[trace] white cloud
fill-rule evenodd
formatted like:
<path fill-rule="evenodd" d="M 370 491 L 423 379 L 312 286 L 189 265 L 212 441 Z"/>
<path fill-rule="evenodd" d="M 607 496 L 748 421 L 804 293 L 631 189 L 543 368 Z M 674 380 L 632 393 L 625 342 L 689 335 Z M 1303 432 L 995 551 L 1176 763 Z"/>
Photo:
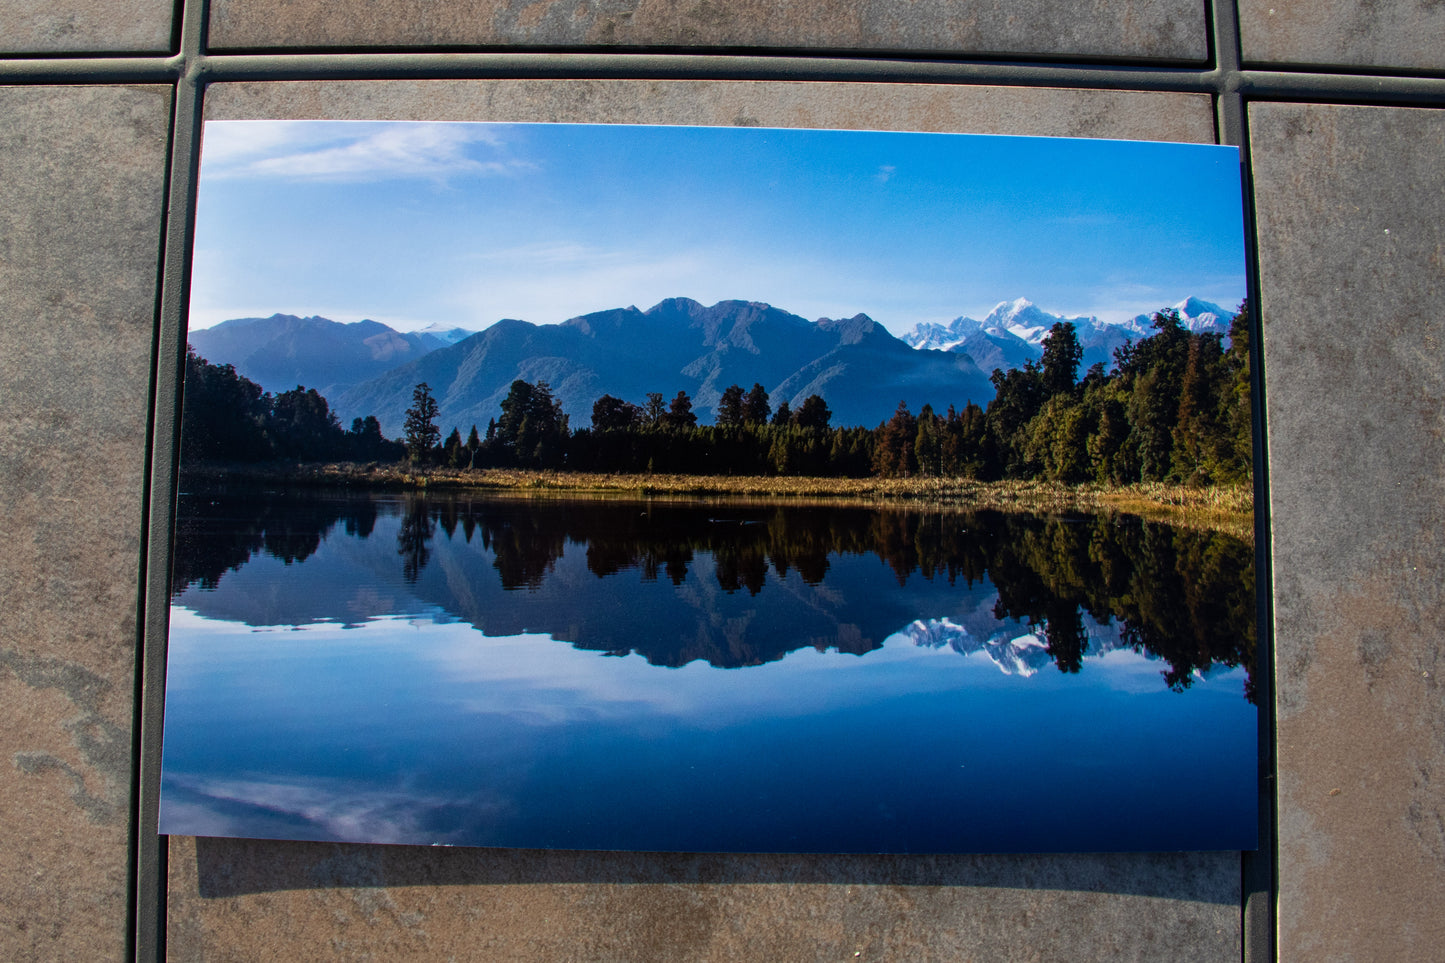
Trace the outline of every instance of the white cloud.
<path fill-rule="evenodd" d="M 167 780 L 171 796 L 162 800 L 162 826 L 171 834 L 230 835 L 247 823 L 244 818 L 226 814 L 240 807 L 257 810 L 271 817 L 287 817 L 315 828 L 317 837 L 378 843 L 451 842 L 456 833 L 439 833 L 428 829 L 428 817 L 441 810 L 464 807 L 471 813 L 501 814 L 508 807 L 499 797 L 488 799 L 472 791 L 456 798 L 398 788 L 381 788 L 370 783 L 302 776 L 249 779 L 178 775 Z"/>
<path fill-rule="evenodd" d="M 203 177 L 207 179 L 264 178 L 359 181 L 386 178 L 419 178 L 442 179 L 460 175 L 483 176 L 508 175 L 534 169 L 532 164 L 511 156 L 496 127 L 475 124 L 266 121 L 207 122 L 203 137 Z M 476 145 L 486 145 L 488 158 L 476 158 Z"/>

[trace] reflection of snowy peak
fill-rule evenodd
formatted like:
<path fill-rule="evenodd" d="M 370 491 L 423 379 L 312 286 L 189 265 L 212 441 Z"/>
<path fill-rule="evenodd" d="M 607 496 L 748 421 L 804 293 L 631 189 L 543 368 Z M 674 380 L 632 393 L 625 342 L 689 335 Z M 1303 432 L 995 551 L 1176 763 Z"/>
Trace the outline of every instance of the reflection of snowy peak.
<path fill-rule="evenodd" d="M 919 647 L 938 649 L 948 648 L 964 656 L 982 652 L 1005 674 L 1029 677 L 1052 663 L 1041 628 L 1030 632 L 1015 624 L 998 624 L 996 630 L 987 636 L 973 633 L 965 626 L 946 618 L 916 620 L 899 632 Z M 1099 626 L 1090 631 L 1086 659 L 1094 659 L 1121 648 L 1129 648 L 1119 639 L 1117 625 Z"/>
<path fill-rule="evenodd" d="M 946 618 L 925 620 L 916 620 L 904 629 L 902 634 L 908 636 L 916 646 L 938 649 L 947 647 L 963 655 L 985 652 L 1004 674 L 1028 677 L 1050 664 L 1051 660 L 1043 641 L 1033 634 L 1013 635 L 1016 630 L 1004 625 L 992 636 L 986 638 L 973 635 L 967 628 Z"/>

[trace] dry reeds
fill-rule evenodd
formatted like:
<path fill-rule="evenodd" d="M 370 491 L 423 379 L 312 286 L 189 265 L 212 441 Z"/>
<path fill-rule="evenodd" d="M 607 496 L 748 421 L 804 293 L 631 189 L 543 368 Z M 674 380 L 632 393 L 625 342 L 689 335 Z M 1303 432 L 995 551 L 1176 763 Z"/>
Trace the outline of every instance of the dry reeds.
<path fill-rule="evenodd" d="M 511 469 L 470 470 L 443 468 L 416 470 L 397 464 L 333 463 L 329 464 L 204 466 L 187 472 L 188 476 L 218 480 L 232 478 L 270 483 L 387 490 L 487 491 L 517 495 L 579 495 L 633 497 L 747 498 L 860 503 L 916 503 L 957 508 L 1052 513 L 1066 512 L 1131 514 L 1175 524 L 1225 531 L 1248 541 L 1253 539 L 1253 490 L 1244 486 L 1190 487 L 1150 483 L 1121 487 L 1028 480 L 979 481 L 959 478 L 848 478 L 611 474 Z"/>

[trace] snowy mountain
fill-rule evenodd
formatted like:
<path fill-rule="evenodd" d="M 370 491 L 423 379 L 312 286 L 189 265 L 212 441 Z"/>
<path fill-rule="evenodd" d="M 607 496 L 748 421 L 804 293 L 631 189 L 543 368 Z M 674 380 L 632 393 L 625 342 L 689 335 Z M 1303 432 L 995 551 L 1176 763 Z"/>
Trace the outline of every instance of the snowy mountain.
<path fill-rule="evenodd" d="M 1181 322 L 1190 331 L 1196 333 L 1215 332 L 1227 334 L 1230 323 L 1235 316 L 1235 312 L 1227 310 L 1216 304 L 1192 296 L 1170 307 L 1179 313 Z M 1150 315 L 1138 315 L 1129 323 L 1146 332 L 1150 330 Z"/>
<path fill-rule="evenodd" d="M 966 626 L 948 618 L 913 621 L 899 633 L 920 647 L 936 649 L 948 648 L 964 656 L 982 652 L 1006 675 L 1029 677 L 1054 663 L 1040 629 L 1028 631 L 1021 626 L 993 623 L 981 631 L 972 631 Z M 1086 659 L 1097 658 L 1121 648 L 1129 648 L 1119 639 L 1118 626 L 1097 626 L 1090 631 Z"/>
<path fill-rule="evenodd" d="M 447 345 L 455 344 L 477 333 L 477 331 L 460 327 L 450 327 L 440 322 L 435 322 L 412 333 L 419 335 L 432 337 L 439 340 Z"/>
<path fill-rule="evenodd" d="M 1153 333 L 1151 315 L 1142 314 L 1123 322 L 1106 322 L 1094 317 L 1067 317 L 1046 312 L 1024 298 L 999 303 L 981 322 L 963 315 L 948 324 L 921 323 L 900 339 L 916 348 L 966 353 L 985 371 L 1014 368 L 1042 357 L 1042 343 L 1054 324 L 1061 321 L 1073 323 L 1083 351 L 1081 372 L 1098 361 L 1112 367 L 1114 350 L 1129 340 L 1137 341 Z M 1235 314 L 1200 298 L 1190 297 L 1170 307 L 1179 312 L 1182 324 L 1192 332 L 1226 332 Z"/>

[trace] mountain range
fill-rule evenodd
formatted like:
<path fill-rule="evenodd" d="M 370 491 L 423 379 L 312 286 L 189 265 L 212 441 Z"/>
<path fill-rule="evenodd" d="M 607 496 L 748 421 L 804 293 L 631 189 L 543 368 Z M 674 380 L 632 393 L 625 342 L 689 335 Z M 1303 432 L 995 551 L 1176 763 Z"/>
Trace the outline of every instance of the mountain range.
<path fill-rule="evenodd" d="M 1136 341 L 1154 334 L 1151 315 L 1141 314 L 1122 322 L 1104 322 L 1095 317 L 1068 317 L 1045 312 L 1029 301 L 1021 298 L 1000 303 L 981 321 L 961 316 L 947 324 L 921 323 L 901 338 L 915 348 L 968 353 L 983 370 L 1015 368 L 1042 357 L 1042 342 L 1055 323 L 1062 321 L 1074 324 L 1083 352 L 1082 371 L 1101 361 L 1107 368 L 1113 365 L 1113 351 L 1129 340 Z M 1172 306 L 1187 329 L 1197 333 L 1210 332 L 1227 333 L 1235 313 L 1202 299 L 1190 297 Z"/>
<path fill-rule="evenodd" d="M 225 321 L 210 328 L 189 332 L 188 340 L 200 355 L 215 364 L 228 364 L 269 392 L 280 392 L 302 385 L 313 388 L 329 399 L 343 389 L 378 376 L 399 366 L 456 342 L 447 330 L 402 333 L 372 319 L 345 324 L 322 318 L 277 314 L 264 318 L 244 318 Z"/>
<path fill-rule="evenodd" d="M 506 318 L 480 332 L 439 325 L 404 334 L 371 319 L 345 324 L 323 318 L 286 315 L 231 320 L 190 334 L 190 344 L 211 363 L 228 364 L 272 393 L 304 385 L 321 391 L 343 422 L 374 413 L 389 437 L 399 436 L 415 385 L 426 381 L 438 401 L 442 431 L 485 424 L 496 416 L 513 380 L 546 380 L 577 428 L 590 424 L 592 404 L 604 393 L 641 405 L 652 391 L 670 401 L 680 389 L 689 395 L 700 423 L 710 423 L 721 394 L 729 385 L 763 384 L 774 407 L 783 400 L 796 407 L 811 394 L 822 395 L 833 412 L 833 424 L 873 426 L 887 419 L 902 400 L 915 412 L 926 402 L 939 410 L 971 401 L 985 407 L 995 394 L 987 373 L 1041 358 L 1043 339 L 1057 320 L 1074 322 L 1084 349 L 1084 365 L 1112 361 L 1113 348 L 1153 333 L 1146 315 L 1120 324 L 1048 314 L 1024 299 L 1001 303 L 981 322 L 963 316 L 946 325 L 922 323 L 900 339 L 863 313 L 850 318 L 807 320 L 762 302 L 724 301 L 708 307 L 687 298 L 670 298 L 644 311 L 634 307 L 604 310 L 546 326 Z M 1232 313 L 1192 297 L 1175 305 L 1190 330 L 1227 330 Z"/>

